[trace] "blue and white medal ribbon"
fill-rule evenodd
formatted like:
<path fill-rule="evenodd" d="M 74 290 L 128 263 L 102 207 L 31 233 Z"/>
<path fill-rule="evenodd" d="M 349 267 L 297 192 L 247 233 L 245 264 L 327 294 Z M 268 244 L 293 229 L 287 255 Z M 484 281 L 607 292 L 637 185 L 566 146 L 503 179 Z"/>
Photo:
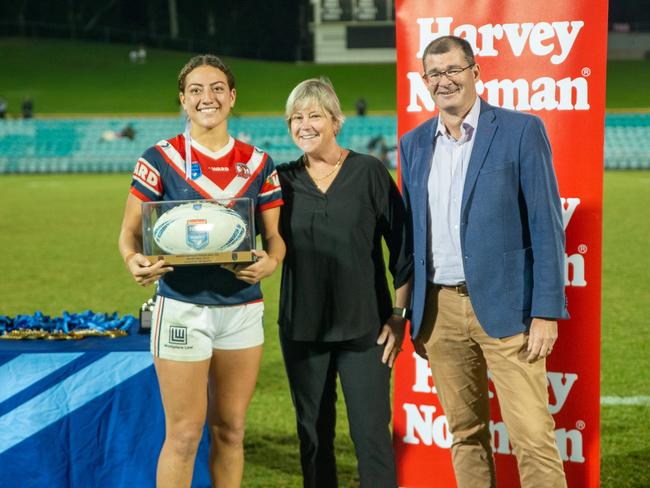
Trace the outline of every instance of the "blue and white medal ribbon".
<path fill-rule="evenodd" d="M 184 134 L 185 144 L 185 179 L 187 180 L 191 179 L 192 171 L 191 145 L 190 126 L 191 124 L 188 116 L 186 122 Z"/>

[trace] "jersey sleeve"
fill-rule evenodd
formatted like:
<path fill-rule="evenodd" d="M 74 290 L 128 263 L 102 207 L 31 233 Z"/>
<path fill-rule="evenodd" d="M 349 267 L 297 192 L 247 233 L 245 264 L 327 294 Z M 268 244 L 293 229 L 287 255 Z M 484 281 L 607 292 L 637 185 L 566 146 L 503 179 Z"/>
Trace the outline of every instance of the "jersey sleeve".
<path fill-rule="evenodd" d="M 130 192 L 132 194 L 142 201 L 157 201 L 162 199 L 163 191 L 163 186 L 160 168 L 160 154 L 153 148 L 149 148 L 138 160 L 133 171 Z"/>
<path fill-rule="evenodd" d="M 283 205 L 282 194 L 280 183 L 275 165 L 270 156 L 267 155 L 267 159 L 262 173 L 263 182 L 260 191 L 258 195 L 257 210 L 261 212 L 273 208 Z"/>

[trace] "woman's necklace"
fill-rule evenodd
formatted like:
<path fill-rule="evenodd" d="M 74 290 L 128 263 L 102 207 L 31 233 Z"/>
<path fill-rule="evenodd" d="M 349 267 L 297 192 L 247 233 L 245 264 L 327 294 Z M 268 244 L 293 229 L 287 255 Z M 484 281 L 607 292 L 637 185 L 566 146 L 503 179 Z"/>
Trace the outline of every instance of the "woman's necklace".
<path fill-rule="evenodd" d="M 322 190 L 318 182 L 322 181 L 328 178 L 333 175 L 337 171 L 338 171 L 342 164 L 342 159 L 343 151 L 341 151 L 339 155 L 338 159 L 333 169 L 328 173 L 322 176 L 318 177 L 314 176 L 314 175 L 310 169 L 309 161 L 307 155 L 303 155 L 305 166 L 310 176 L 315 183 L 318 188 Z"/>

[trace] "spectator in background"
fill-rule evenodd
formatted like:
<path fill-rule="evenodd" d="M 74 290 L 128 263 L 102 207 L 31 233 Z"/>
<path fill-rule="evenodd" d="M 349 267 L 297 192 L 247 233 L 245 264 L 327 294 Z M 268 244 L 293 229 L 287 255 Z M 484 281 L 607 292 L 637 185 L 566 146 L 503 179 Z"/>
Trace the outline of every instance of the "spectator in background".
<path fill-rule="evenodd" d="M 383 162 L 385 166 L 388 167 L 387 160 L 388 147 L 387 147 L 385 139 L 383 135 L 377 135 L 368 141 L 367 148 L 368 153 Z"/>
<path fill-rule="evenodd" d="M 386 142 L 384 135 L 377 135 L 368 141 L 367 147 L 368 153 L 381 161 L 387 169 L 395 169 L 397 166 L 397 147 L 393 146 L 389 147 Z"/>
<path fill-rule="evenodd" d="M 119 134 L 121 138 L 127 138 L 132 141 L 135 138 L 136 132 L 132 125 L 129 123 L 121 130 Z"/>
<path fill-rule="evenodd" d="M 23 101 L 21 107 L 22 117 L 25 119 L 31 119 L 33 116 L 33 101 L 30 97 L 26 97 Z"/>
<path fill-rule="evenodd" d="M 137 58 L 139 63 L 141 64 L 145 64 L 147 59 L 147 51 L 144 45 L 145 44 L 140 44 L 137 51 Z"/>
<path fill-rule="evenodd" d="M 118 131 L 108 130 L 103 132 L 99 142 L 110 142 L 122 138 L 126 138 L 132 141 L 135 139 L 136 131 L 129 122 L 122 130 Z"/>
<path fill-rule="evenodd" d="M 131 50 L 129 53 L 129 58 L 132 64 L 145 64 L 147 57 L 147 51 L 144 45 L 140 44 L 137 49 Z"/>
<path fill-rule="evenodd" d="M 355 104 L 356 112 L 357 116 L 365 116 L 367 111 L 367 103 L 365 99 L 361 97 L 357 100 Z"/>
<path fill-rule="evenodd" d="M 0 119 L 5 119 L 6 117 L 7 109 L 8 105 L 5 99 L 1 98 L 0 99 Z"/>

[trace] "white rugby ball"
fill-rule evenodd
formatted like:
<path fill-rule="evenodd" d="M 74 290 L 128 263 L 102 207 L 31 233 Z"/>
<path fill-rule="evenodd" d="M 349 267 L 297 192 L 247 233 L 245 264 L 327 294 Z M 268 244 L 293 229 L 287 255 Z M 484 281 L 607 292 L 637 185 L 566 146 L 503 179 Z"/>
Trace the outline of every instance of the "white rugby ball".
<path fill-rule="evenodd" d="M 224 206 L 209 202 L 194 202 L 179 205 L 161 215 L 156 222 L 153 229 L 153 238 L 157 245 L 168 254 L 198 254 L 224 252 L 232 251 L 238 248 L 245 238 L 247 227 L 246 223 L 237 212 Z"/>

